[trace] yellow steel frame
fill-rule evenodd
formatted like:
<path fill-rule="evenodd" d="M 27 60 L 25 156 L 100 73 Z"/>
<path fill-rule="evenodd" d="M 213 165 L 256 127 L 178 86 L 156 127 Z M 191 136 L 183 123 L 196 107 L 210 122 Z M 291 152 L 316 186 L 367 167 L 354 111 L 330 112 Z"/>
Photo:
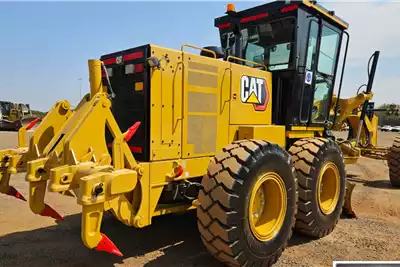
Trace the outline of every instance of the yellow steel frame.
<path fill-rule="evenodd" d="M 287 130 L 285 126 L 271 125 L 271 103 L 266 104 L 266 110 L 257 113 L 252 106 L 235 100 L 239 92 L 238 79 L 244 74 L 265 79 L 270 95 L 271 73 L 222 61 L 215 62 L 218 74 L 215 78 L 218 87 L 212 88 L 191 86 L 187 85 L 188 65 L 204 68 L 192 73 L 213 74 L 205 66 L 214 59 L 205 58 L 197 55 L 152 46 L 154 56 L 167 58 L 160 69 L 168 74 L 161 74 L 159 69 L 151 73 L 152 85 L 155 85 L 151 100 L 152 107 L 151 134 L 151 162 L 137 162 L 130 151 L 126 139 L 130 130 L 122 133 L 111 111 L 111 102 L 106 88 L 102 83 L 100 60 L 89 60 L 90 92 L 72 112 L 68 101 L 59 101 L 49 112 L 29 139 L 29 145 L 26 141 L 26 127 L 19 130 L 19 149 L 0 150 L 0 192 L 8 193 L 11 173 L 26 171 L 26 179 L 29 183 L 29 206 L 34 213 L 42 215 L 47 206 L 44 202 L 47 183 L 50 179 L 48 190 L 65 194 L 71 191 L 75 192 L 78 204 L 82 205 L 82 223 L 81 236 L 85 245 L 90 248 L 96 248 L 104 237 L 100 231 L 103 213 L 110 210 L 123 224 L 140 228 L 151 224 L 152 217 L 174 212 L 180 212 L 196 208 L 197 201 L 171 205 L 160 205 L 159 200 L 166 184 L 204 176 L 213 153 L 200 154 L 188 156 L 179 153 L 185 151 L 187 116 L 193 115 L 188 110 L 188 92 L 206 92 L 216 95 L 217 109 L 211 113 L 217 117 L 217 121 L 221 126 L 216 127 L 217 135 L 216 150 L 233 141 L 240 139 L 262 139 L 271 141 L 285 147 L 287 139 L 298 139 L 324 135 L 324 127 L 294 126 Z M 352 100 L 339 100 L 341 107 L 340 120 L 349 117 L 350 111 L 368 97 L 364 95 Z M 359 151 L 347 143 L 340 146 L 346 153 L 348 162 L 359 156 Z M 104 136 L 106 128 L 111 132 L 113 139 L 111 157 Z M 249 124 L 243 124 L 244 119 L 238 120 L 230 114 L 227 105 L 239 115 L 245 114 Z M 176 170 L 181 168 L 185 171 L 178 175 Z M 185 46 L 197 49 L 197 47 L 186 45 Z M 157 97 L 164 94 L 165 98 Z"/>
<path fill-rule="evenodd" d="M 304 0 L 302 0 L 303 4 L 309 7 L 314 9 L 318 12 L 322 14 L 328 18 L 329 18 L 340 25 L 344 28 L 347 29 L 349 25 L 345 22 L 334 16 L 330 14 L 326 11 L 321 8 L 317 5 L 315 5 L 312 1 Z"/>
<path fill-rule="evenodd" d="M 382 147 L 377 147 L 378 116 L 374 115 L 371 119 L 366 115 L 364 118 L 364 125 L 361 129 L 360 140 L 362 140 L 369 137 L 370 141 L 369 147 L 364 147 L 357 145 L 355 140 L 349 140 L 339 143 L 341 148 L 345 155 L 345 164 L 351 164 L 356 163 L 359 157 L 362 155 L 374 158 L 382 159 L 386 157 L 387 149 Z M 355 137 L 359 128 L 361 111 L 360 106 L 366 101 L 372 99 L 374 93 L 370 92 L 371 93 L 361 93 L 354 97 L 347 99 L 339 99 L 339 101 L 335 95 L 333 98 L 330 115 L 334 115 L 334 108 L 338 100 L 339 109 L 338 115 L 335 122 L 335 125 L 331 125 L 333 130 L 339 130 L 342 128 L 343 122 L 347 120 L 354 132 Z"/>
<path fill-rule="evenodd" d="M 70 109 L 70 105 L 68 101 L 59 101 L 52 107 L 46 116 L 39 125 L 33 132 L 29 140 L 30 140 L 29 145 L 27 142 L 27 125 L 19 129 L 18 134 L 18 148 L 14 149 L 10 149 L 0 150 L 0 192 L 7 194 L 10 189 L 10 176 L 15 173 L 26 172 L 27 162 L 37 159 L 43 156 L 45 147 L 48 143 L 59 130 L 72 113 Z"/>
<path fill-rule="evenodd" d="M 291 139 L 312 138 L 318 136 L 322 136 L 325 129 L 324 127 L 316 127 L 296 126 L 292 126 L 289 131 L 286 131 L 286 138 L 287 136 L 290 140 Z"/>
<path fill-rule="evenodd" d="M 57 103 L 35 131 L 30 139 L 30 147 L 3 151 L 4 154 L 11 155 L 10 163 L 1 167 L 6 168 L 3 173 L 8 174 L 13 171 L 15 159 L 19 159 L 17 152 L 23 150 L 27 159 L 22 170 L 26 170 L 26 179 L 29 183 L 29 202 L 31 210 L 37 214 L 41 214 L 45 208 L 44 200 L 47 181 L 50 180 L 48 189 L 53 192 L 68 192 L 72 190 L 76 192 L 78 202 L 82 207 L 82 239 L 85 245 L 90 248 L 96 247 L 103 238 L 100 229 L 103 212 L 110 210 L 120 221 L 129 226 L 144 227 L 150 224 L 152 217 L 173 212 L 183 211 L 195 208 L 193 204 L 171 205 L 157 205 L 163 189 L 167 182 L 185 180 L 189 178 L 202 176 L 207 168 L 210 158 L 205 157 L 182 160 L 168 160 L 150 163 L 138 163 L 134 158 L 125 140 L 126 134 L 121 132 L 110 110 L 111 102 L 101 83 L 100 61 L 92 60 L 89 64 L 91 83 L 91 93 L 72 113 L 69 109 L 64 115 L 63 124 L 60 119 L 59 110 L 70 106 L 63 102 Z M 114 138 L 112 146 L 112 158 L 110 158 L 104 138 L 105 126 L 109 129 Z M 178 177 L 174 177 L 174 172 L 178 165 L 185 169 L 185 173 Z M 46 129 L 54 127 L 54 135 L 46 136 Z M 20 133 L 21 139 L 27 133 L 23 129 Z M 8 185 L 9 174 L 4 180 Z M 46 142 L 41 139 L 47 138 Z"/>

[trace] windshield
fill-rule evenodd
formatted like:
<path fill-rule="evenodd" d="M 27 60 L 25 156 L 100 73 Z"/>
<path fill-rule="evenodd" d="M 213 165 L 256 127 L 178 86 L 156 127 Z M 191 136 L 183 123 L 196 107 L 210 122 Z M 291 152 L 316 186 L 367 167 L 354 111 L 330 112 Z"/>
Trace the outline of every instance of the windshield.
<path fill-rule="evenodd" d="M 11 106 L 10 107 L 10 103 L 6 102 L 4 102 L 0 101 L 0 114 L 1 112 L 4 116 L 5 115 L 9 114 Z"/>
<path fill-rule="evenodd" d="M 241 46 L 243 49 L 242 54 L 246 60 L 247 60 L 266 65 L 270 71 L 277 70 L 286 69 L 290 67 L 294 36 L 295 18 L 286 18 L 270 22 L 262 22 L 256 25 L 242 25 L 241 34 Z M 221 36 L 222 47 L 226 50 L 227 54 L 235 56 L 235 36 L 231 31 Z M 251 66 L 253 64 L 247 63 L 246 64 Z"/>

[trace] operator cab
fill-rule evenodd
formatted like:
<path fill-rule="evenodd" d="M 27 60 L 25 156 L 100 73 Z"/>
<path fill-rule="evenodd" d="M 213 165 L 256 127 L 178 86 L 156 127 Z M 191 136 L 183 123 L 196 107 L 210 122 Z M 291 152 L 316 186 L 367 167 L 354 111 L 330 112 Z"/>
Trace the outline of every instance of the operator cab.
<path fill-rule="evenodd" d="M 226 59 L 230 56 L 241 58 L 248 62 L 236 61 L 237 64 L 243 64 L 253 67 L 257 66 L 247 61 L 265 65 L 272 74 L 273 123 L 289 126 L 299 125 L 310 126 L 323 126 L 329 119 L 329 113 L 338 65 L 338 60 L 343 37 L 348 24 L 321 6 L 308 1 L 276 1 L 238 12 L 234 11 L 234 6 L 230 4 L 227 8 L 227 15 L 215 19 L 215 26 L 219 28 L 221 45 Z M 347 45 L 345 51 L 347 54 Z"/>

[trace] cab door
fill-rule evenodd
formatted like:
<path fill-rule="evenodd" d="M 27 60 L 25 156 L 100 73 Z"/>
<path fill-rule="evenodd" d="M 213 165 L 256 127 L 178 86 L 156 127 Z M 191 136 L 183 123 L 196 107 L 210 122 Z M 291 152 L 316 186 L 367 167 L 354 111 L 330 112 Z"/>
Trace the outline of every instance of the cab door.
<path fill-rule="evenodd" d="M 306 64 L 303 87 L 303 97 L 301 113 L 300 117 L 302 122 L 306 122 L 310 125 L 320 125 L 325 123 L 329 118 L 329 109 L 331 102 L 340 48 L 341 38 L 341 31 L 327 23 L 321 20 L 311 20 L 309 27 L 309 34 L 306 58 Z"/>

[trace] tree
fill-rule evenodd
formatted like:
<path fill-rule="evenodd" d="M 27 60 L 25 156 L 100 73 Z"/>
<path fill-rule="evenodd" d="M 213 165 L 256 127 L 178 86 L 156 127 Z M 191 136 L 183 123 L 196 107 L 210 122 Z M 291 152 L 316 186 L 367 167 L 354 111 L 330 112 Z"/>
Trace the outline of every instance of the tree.
<path fill-rule="evenodd" d="M 397 111 L 400 107 L 400 105 L 394 104 L 395 103 L 390 104 L 386 104 L 386 103 L 379 106 L 378 109 L 386 109 L 389 111 L 377 111 L 376 114 L 378 116 L 379 120 L 378 124 L 382 126 L 384 125 L 388 125 L 395 126 L 400 125 L 400 118 Z"/>

